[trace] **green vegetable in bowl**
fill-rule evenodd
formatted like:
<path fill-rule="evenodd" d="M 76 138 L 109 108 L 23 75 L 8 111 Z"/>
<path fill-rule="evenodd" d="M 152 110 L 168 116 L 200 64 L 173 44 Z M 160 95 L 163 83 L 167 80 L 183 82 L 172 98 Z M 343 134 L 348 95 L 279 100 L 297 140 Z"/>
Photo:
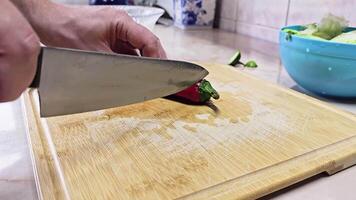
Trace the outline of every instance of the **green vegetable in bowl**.
<path fill-rule="evenodd" d="M 304 30 L 297 33 L 297 34 L 302 35 L 311 35 L 318 31 L 318 28 L 316 23 L 311 24 L 307 25 L 306 25 Z"/>
<path fill-rule="evenodd" d="M 284 29 L 283 31 L 287 33 L 286 38 L 286 40 L 290 41 L 291 39 L 292 41 L 292 35 L 298 34 L 299 32 L 299 31 L 291 29 Z"/>
<path fill-rule="evenodd" d="M 299 32 L 299 31 L 291 29 L 284 29 L 283 31 L 287 33 L 292 35 L 300 33 Z"/>
<path fill-rule="evenodd" d="M 312 34 L 315 36 L 317 36 L 324 39 L 330 40 L 335 37 L 341 34 L 348 25 L 348 21 L 345 18 L 336 16 L 331 14 L 329 14 L 325 16 L 317 26 L 317 31 Z"/>
<path fill-rule="evenodd" d="M 314 32 L 315 34 L 318 30 L 318 27 L 316 23 L 312 23 L 314 24 L 310 24 L 305 27 L 306 29 L 297 33 L 296 35 L 298 35 L 300 37 L 312 39 L 321 40 L 325 40 L 325 39 L 314 35 Z"/>
<path fill-rule="evenodd" d="M 321 23 L 317 24 L 315 23 L 304 26 L 304 30 L 298 31 L 290 29 L 284 29 L 283 31 L 289 34 L 286 37 L 287 40 L 291 40 L 291 35 L 297 35 L 295 36 L 306 38 L 320 40 L 330 40 L 339 35 L 342 34 L 345 29 L 348 25 L 348 23 L 343 17 L 339 17 L 331 14 L 329 14 L 322 18 Z"/>
<path fill-rule="evenodd" d="M 356 29 L 355 31 L 351 31 L 349 32 L 343 33 L 332 39 L 331 41 L 336 42 L 343 43 L 347 43 L 356 44 Z"/>
<path fill-rule="evenodd" d="M 317 40 L 326 40 L 322 38 L 317 36 L 311 35 L 295 34 L 300 37 L 312 39 Z"/>
<path fill-rule="evenodd" d="M 317 26 L 318 25 L 314 23 L 312 24 L 306 25 L 304 28 L 304 30 L 300 31 L 289 29 L 284 29 L 283 31 L 287 33 L 288 33 L 286 37 L 287 40 L 291 40 L 292 39 L 292 35 L 297 35 L 295 36 L 306 38 L 318 40 L 326 40 L 317 36 L 314 36 L 313 34 L 318 31 Z"/>

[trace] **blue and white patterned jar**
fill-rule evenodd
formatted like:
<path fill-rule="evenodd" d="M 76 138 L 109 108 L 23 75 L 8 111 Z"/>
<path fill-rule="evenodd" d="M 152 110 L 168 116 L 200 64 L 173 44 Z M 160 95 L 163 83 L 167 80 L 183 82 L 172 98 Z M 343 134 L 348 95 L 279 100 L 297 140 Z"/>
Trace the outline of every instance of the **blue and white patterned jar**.
<path fill-rule="evenodd" d="M 214 19 L 215 9 L 216 0 L 174 0 L 174 12 L 175 25 L 182 28 L 199 27 L 212 27 Z"/>

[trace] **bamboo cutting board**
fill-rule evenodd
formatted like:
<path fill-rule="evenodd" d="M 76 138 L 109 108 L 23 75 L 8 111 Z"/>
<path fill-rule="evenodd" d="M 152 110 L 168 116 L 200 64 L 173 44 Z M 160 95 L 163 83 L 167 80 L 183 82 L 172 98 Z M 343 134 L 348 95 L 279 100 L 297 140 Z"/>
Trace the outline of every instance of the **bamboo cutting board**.
<path fill-rule="evenodd" d="M 323 103 L 306 96 L 251 77 L 230 67 L 205 63 L 205 66 L 211 72 L 208 78 L 221 94 L 221 99 L 208 106 L 190 106 L 164 99 L 158 99 L 133 105 L 88 113 L 40 119 L 38 112 L 38 97 L 35 90 L 29 91 L 25 97 L 26 111 L 36 179 L 40 198 L 45 199 L 174 199 L 254 199 L 270 193 L 322 172 L 332 174 L 356 163 L 356 117 L 352 115 L 327 106 Z"/>

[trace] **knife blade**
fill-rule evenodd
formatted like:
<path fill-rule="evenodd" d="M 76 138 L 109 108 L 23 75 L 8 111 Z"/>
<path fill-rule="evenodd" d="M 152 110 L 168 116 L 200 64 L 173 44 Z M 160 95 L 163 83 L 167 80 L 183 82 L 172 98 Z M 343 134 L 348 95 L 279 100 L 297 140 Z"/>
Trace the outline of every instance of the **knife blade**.
<path fill-rule="evenodd" d="M 37 73 L 31 86 L 38 89 L 40 104 L 40 113 L 41 117 L 47 117 L 85 112 L 121 106 L 140 102 L 173 94 L 183 90 L 194 84 L 204 78 L 209 72 L 198 65 L 186 62 L 142 57 L 125 55 L 94 52 L 70 49 L 47 47 L 41 47 L 41 52 L 38 61 Z"/>

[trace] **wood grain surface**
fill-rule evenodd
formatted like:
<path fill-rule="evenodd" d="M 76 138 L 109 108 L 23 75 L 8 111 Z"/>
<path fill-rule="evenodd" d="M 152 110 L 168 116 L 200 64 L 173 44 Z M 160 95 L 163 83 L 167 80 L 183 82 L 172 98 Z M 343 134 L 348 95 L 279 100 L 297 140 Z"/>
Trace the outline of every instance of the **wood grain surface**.
<path fill-rule="evenodd" d="M 42 199 L 201 199 L 252 199 L 260 197 L 322 172 L 335 173 L 356 163 L 356 116 L 337 110 L 319 101 L 298 93 L 254 78 L 231 67 L 214 64 L 203 64 L 210 72 L 208 78 L 221 94 L 221 99 L 208 106 L 199 106 L 187 105 L 165 99 L 158 99 L 128 106 L 80 114 L 40 119 L 38 112 L 38 98 L 36 90 L 29 91 L 25 96 L 26 112 L 29 128 L 29 135 L 37 181 L 38 190 Z"/>

